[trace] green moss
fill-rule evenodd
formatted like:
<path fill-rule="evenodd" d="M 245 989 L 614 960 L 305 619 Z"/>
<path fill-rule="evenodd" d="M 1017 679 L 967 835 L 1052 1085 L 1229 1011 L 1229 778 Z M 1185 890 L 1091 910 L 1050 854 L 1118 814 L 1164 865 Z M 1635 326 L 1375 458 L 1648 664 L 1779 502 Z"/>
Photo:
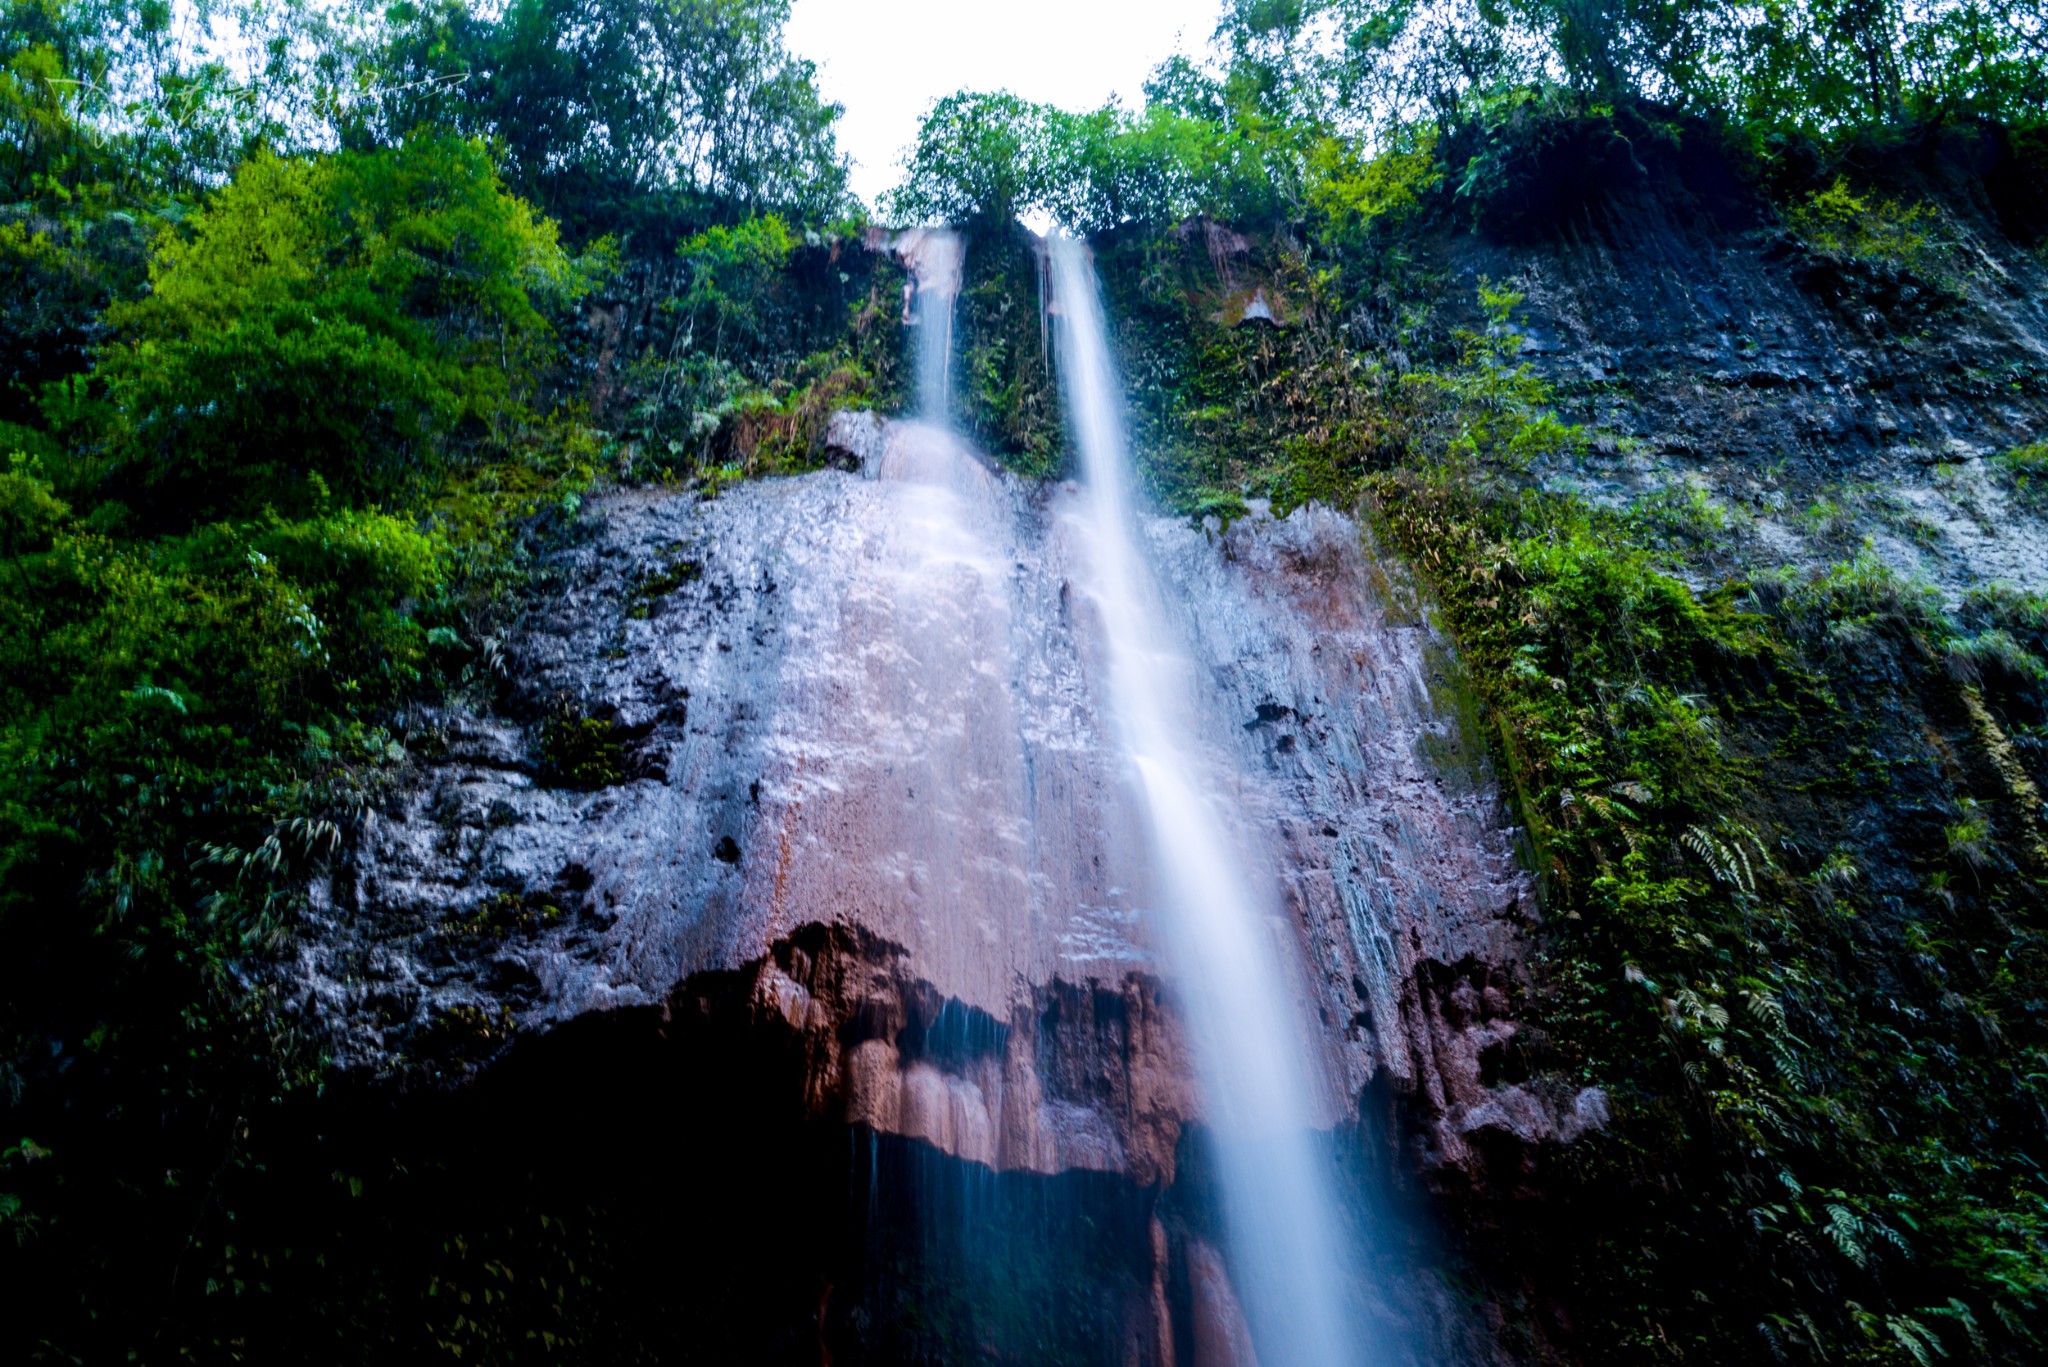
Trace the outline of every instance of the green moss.
<path fill-rule="evenodd" d="M 616 722 L 564 710 L 541 723 L 534 747 L 543 782 L 554 787 L 591 790 L 614 786 L 624 782 L 626 767 L 625 748 Z"/>
<path fill-rule="evenodd" d="M 451 937 L 468 940 L 497 940 L 530 935 L 559 923 L 566 914 L 553 898 L 538 893 L 520 894 L 500 892 L 464 912 L 447 916 L 442 921 L 442 931 Z"/>
<path fill-rule="evenodd" d="M 632 604 L 628 611 L 629 619 L 645 620 L 653 616 L 659 603 L 685 585 L 700 580 L 704 569 L 701 561 L 684 557 L 681 547 L 672 547 L 665 566 L 637 583 L 632 592 Z"/>
<path fill-rule="evenodd" d="M 461 1003 L 438 1011 L 410 1037 L 408 1062 L 416 1068 L 437 1068 L 477 1062 L 491 1054 L 510 1037 L 514 1023 L 510 1006 L 501 1006 L 494 1012 L 477 1003 Z"/>
<path fill-rule="evenodd" d="M 1442 731 L 1425 734 L 1420 744 L 1423 757 L 1460 792 L 1483 791 L 1491 776 L 1485 715 L 1481 699 L 1466 671 L 1462 660 L 1454 653 L 1431 644 L 1426 662 L 1428 691 L 1432 712 L 1447 723 Z"/>

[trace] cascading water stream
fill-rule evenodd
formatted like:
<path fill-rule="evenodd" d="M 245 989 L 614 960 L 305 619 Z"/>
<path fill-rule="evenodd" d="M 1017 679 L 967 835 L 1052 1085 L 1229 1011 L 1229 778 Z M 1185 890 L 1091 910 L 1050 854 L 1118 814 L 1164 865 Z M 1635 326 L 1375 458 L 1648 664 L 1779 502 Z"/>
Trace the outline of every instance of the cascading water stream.
<path fill-rule="evenodd" d="M 911 265 L 915 288 L 913 321 L 918 330 L 916 349 L 916 399 L 918 416 L 924 423 L 950 429 L 951 389 L 954 311 L 962 282 L 964 246 L 957 234 L 942 228 L 911 229 L 899 238 L 898 249 Z"/>
<path fill-rule="evenodd" d="M 1211 1114 L 1229 1238 L 1229 1257 L 1263 1367 L 1356 1367 L 1364 1355 L 1345 1307 L 1343 1242 L 1333 1222 L 1334 1186 L 1311 1132 L 1304 1031 L 1290 998 L 1274 931 L 1277 894 L 1253 869 L 1218 801 L 1215 759 L 1193 743 L 1201 731 L 1193 664 L 1171 639 L 1157 581 L 1141 549 L 1118 375 L 1111 358 L 1093 265 L 1084 243 L 1057 237 L 1050 243 L 1060 378 L 1081 458 L 1085 487 L 1079 530 L 1106 657 L 1110 712 L 1144 810 L 1163 926 Z"/>

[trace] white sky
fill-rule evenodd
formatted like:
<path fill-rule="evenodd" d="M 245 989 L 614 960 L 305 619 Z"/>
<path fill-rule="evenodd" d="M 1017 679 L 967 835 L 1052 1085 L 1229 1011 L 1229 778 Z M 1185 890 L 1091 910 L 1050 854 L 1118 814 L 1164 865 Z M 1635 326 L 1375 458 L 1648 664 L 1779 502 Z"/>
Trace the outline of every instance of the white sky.
<path fill-rule="evenodd" d="M 851 188 L 871 206 L 900 178 L 899 161 L 915 137 L 920 117 L 934 100 L 962 89 L 1009 90 L 1022 97 L 1079 111 L 1098 107 L 1114 92 L 1128 108 L 1141 103 L 1143 80 L 1157 64 L 1178 49 L 1196 56 L 1205 49 L 1220 12 L 1220 0 L 795 0 L 786 39 L 791 50 L 818 63 L 821 93 L 846 107 L 837 135 L 854 162 Z"/>

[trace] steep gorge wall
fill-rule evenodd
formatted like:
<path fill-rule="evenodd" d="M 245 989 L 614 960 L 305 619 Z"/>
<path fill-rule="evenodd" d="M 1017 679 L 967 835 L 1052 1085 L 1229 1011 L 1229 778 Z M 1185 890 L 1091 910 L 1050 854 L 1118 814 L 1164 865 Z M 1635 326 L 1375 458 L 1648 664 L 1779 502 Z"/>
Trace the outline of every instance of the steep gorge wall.
<path fill-rule="evenodd" d="M 2044 1040 L 2037 996 L 2047 663 L 2040 475 L 2048 289 L 2038 216 L 1990 137 L 1907 145 L 1843 181 L 1759 187 L 1702 139 L 1678 150 L 1639 143 L 1624 184 L 1577 180 L 1566 156 L 1510 225 L 1450 187 L 1408 221 L 1341 253 L 1203 224 L 1104 244 L 1154 480 L 1183 507 L 1234 510 L 1251 498 L 1368 500 L 1432 589 L 1462 643 L 1492 747 L 1534 838 L 1547 918 L 1533 936 L 1536 990 L 1515 1012 L 1526 1026 L 1494 1057 L 1503 1076 L 1566 1077 L 1607 1089 L 1612 1123 L 1550 1164 L 1495 1163 L 1492 1188 L 1442 1189 L 1447 1225 L 1468 1235 L 1529 1354 L 1594 1359 L 1904 1352 L 1887 1323 L 2006 1361 L 2035 1360 L 2021 1323 L 2034 1283 L 1983 1269 L 2041 1266 L 2043 1246 L 2025 1214 L 2048 1133 L 2028 1071 Z M 1815 191 L 1858 203 L 1856 231 L 1815 225 Z M 1950 1295 L 1991 1330 L 1983 1336 L 1924 1309 Z M 1852 1216 L 1883 1248 L 1825 1234 Z M 1696 722 L 1699 746 L 1658 752 Z M 1537 436 L 1520 457 L 1496 441 Z"/>
<path fill-rule="evenodd" d="M 445 1084 L 518 1072 L 533 1049 L 619 1015 L 716 1022 L 781 1058 L 775 1085 L 811 1123 L 908 1140 L 911 1153 L 1038 1181 L 1094 1174 L 1139 1201 L 1119 1257 L 1120 1331 L 1136 1361 L 1231 1338 L 1227 1315 L 1197 1332 L 1206 1249 L 1199 1111 L 1170 988 L 1153 963 L 1134 822 L 1103 764 L 1087 634 L 1064 592 L 1061 486 L 1024 483 L 895 428 L 846 414 L 832 426 L 832 471 L 713 493 L 619 492 L 550 568 L 560 584 L 507 649 L 503 685 L 468 708 L 416 718 L 424 760 L 326 890 L 295 976 L 305 1016 L 358 1075 Z M 1326 1118 L 1379 1184 L 1427 1192 L 1487 1287 L 1475 1306 L 1447 1299 L 1426 1239 L 1380 1262 L 1381 1313 L 1446 1361 L 1599 1356 L 1612 1301 L 1653 1301 L 1655 1290 L 1587 1285 L 1613 1238 L 1671 1242 L 1695 1169 L 1587 1180 L 1646 1132 L 1580 1145 L 1618 1120 L 1602 1075 L 1577 1067 L 1551 966 L 1587 929 L 1545 922 L 1453 650 L 1380 534 L 1315 505 L 1269 517 L 1258 494 L 1313 495 L 1313 478 L 1261 489 L 1260 461 L 1330 439 L 1309 356 L 1335 328 L 1360 355 L 1421 367 L 1453 326 L 1484 326 L 1470 296 L 1482 278 L 1517 287 L 1521 352 L 1593 440 L 1532 477 L 1607 508 L 1719 508 L 1669 532 L 1670 567 L 1702 590 L 1778 567 L 1818 574 L 1871 537 L 1875 555 L 1956 603 L 1990 582 L 2039 587 L 2043 524 L 1999 454 L 2041 434 L 2042 268 L 1964 194 L 1949 211 L 1988 264 L 1947 282 L 1817 254 L 1760 210 L 1681 185 L 1593 199 L 1530 240 L 1422 227 L 1388 288 L 1339 315 L 1303 287 L 1284 246 L 1207 225 L 1102 247 L 1155 482 L 1182 508 L 1216 500 L 1232 522 L 1155 521 L 1147 532 L 1211 691 L 1215 750 L 1253 778 L 1233 800 L 1287 879 L 1289 923 L 1327 1081 Z M 1899 958 L 1953 814 L 2044 780 L 2021 694 L 1992 685 L 1971 714 L 1947 665 L 1883 626 L 1842 681 L 1847 706 L 1822 745 L 1783 751 L 1732 703 L 1729 744 L 1776 785 L 1752 819 L 1785 836 L 1782 895 L 1819 900 L 1821 856 L 1853 846 L 1867 915 L 1836 973 L 1844 991 L 1945 996 Z M 1059 468 L 1057 430 L 1026 243 L 971 279 L 962 325 L 965 416 L 1005 462 L 1037 472 Z M 1612 1209 L 1574 1218 L 1573 1199 L 1675 1206 L 1637 1228 Z M 1841 756 L 1879 756 L 1886 782 L 1843 788 Z M 1802 1035 L 1843 1007 L 1790 1002 Z M 1664 1125 L 1663 1101 L 1636 1093 L 1621 1105 Z M 876 1301 L 826 1313 L 841 1333 Z"/>
<path fill-rule="evenodd" d="M 1157 964 L 1140 832 L 1100 731 L 1094 646 L 1068 590 L 1067 489 L 997 473 L 935 431 L 848 414 L 836 422 L 841 451 L 862 466 L 697 495 L 653 490 L 614 495 L 597 510 L 588 540 L 559 554 L 562 584 L 507 647 L 505 687 L 488 705 L 417 719 L 440 746 L 319 890 L 293 978 L 301 1015 L 351 1071 L 446 1086 L 578 1018 L 635 1010 L 724 1017 L 795 1053 L 803 1114 L 903 1138 L 996 1172 L 1102 1171 L 1156 1192 L 1173 1186 L 1201 1112 L 1172 993 Z M 1150 533 L 1210 693 L 1215 749 L 1252 777 L 1229 800 L 1286 881 L 1286 922 L 1325 1077 L 1324 1124 L 1348 1132 L 1374 1083 L 1417 1098 L 1427 1166 L 1473 1167 L 1478 1135 L 1536 1147 L 1601 1122 L 1601 1098 L 1495 1081 L 1483 1059 L 1513 1032 L 1535 902 L 1482 754 L 1440 703 L 1452 665 L 1419 603 L 1381 570 L 1348 518 L 1306 509 L 1210 529 L 1158 520 Z M 1404 1329 L 1422 1338 L 1468 1332 L 1455 1315 Z M 1408 1293 L 1387 1315 L 1429 1319 Z"/>

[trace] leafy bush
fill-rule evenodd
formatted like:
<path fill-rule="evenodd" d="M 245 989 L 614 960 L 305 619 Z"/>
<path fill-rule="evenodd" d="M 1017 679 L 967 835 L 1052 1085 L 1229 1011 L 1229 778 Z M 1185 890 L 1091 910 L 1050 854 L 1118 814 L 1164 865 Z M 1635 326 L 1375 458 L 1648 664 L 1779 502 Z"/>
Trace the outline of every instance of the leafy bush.
<path fill-rule="evenodd" d="M 676 250 L 689 267 L 689 289 L 675 304 L 689 326 L 682 344 L 692 350 L 706 350 L 714 360 L 725 356 L 728 330 L 738 334 L 735 339 L 741 346 L 762 341 L 766 322 L 761 313 L 765 298 L 778 282 L 797 243 L 784 219 L 770 215 L 750 218 L 735 227 L 716 226 L 682 241 Z M 695 339 L 700 326 L 709 333 L 709 347 L 697 346 Z"/>
<path fill-rule="evenodd" d="M 1424 198 L 1440 186 L 1444 174 L 1433 129 L 1407 129 L 1394 145 L 1369 158 L 1362 158 L 1356 145 L 1341 138 L 1325 138 L 1312 151 L 1308 204 L 1318 217 L 1321 236 L 1340 243 L 1369 231 L 1375 224 L 1400 222 L 1419 208 Z"/>
<path fill-rule="evenodd" d="M 9 559 L 50 549 L 55 532 L 70 518 L 69 506 L 54 496 L 52 485 L 41 477 L 41 461 L 18 450 L 10 456 L 8 469 L 0 475 L 0 557 Z"/>
<path fill-rule="evenodd" d="M 1787 224 L 1812 250 L 1825 255 L 1911 270 L 1931 278 L 1941 266 L 1941 247 L 1930 234 L 1941 224 L 1938 212 L 1929 204 L 1906 205 L 1853 194 L 1844 178 L 1837 178 L 1828 188 L 1815 192 L 1784 210 Z"/>
<path fill-rule="evenodd" d="M 189 1229 L 195 1213 L 161 1172 L 216 1164 L 215 1103 L 251 1116 L 319 1074 L 319 1056 L 277 1016 L 253 964 L 276 950 L 310 877 L 405 754 L 400 708 L 482 660 L 508 605 L 526 543 L 591 483 L 598 456 L 591 438 L 561 415 L 537 412 L 541 377 L 559 356 L 550 315 L 586 278 L 530 209 L 504 193 L 484 149 L 422 137 L 397 150 L 298 160 L 258 156 L 203 209 L 161 220 L 149 266 L 153 292 L 113 308 L 123 331 L 97 351 L 97 368 L 44 389 L 51 430 L 0 422 L 0 1042 L 0 1108 L 50 1145 L 33 1166 L 6 1172 L 6 1232 L 29 1235 L 55 1281 L 151 1255 L 125 1231 L 163 1221 Z M 11 234 L 12 246 L 92 264 L 93 231 Z M 81 1105 L 99 1130 L 70 1123 Z M 154 1178 L 128 1167 L 145 1154 Z"/>
<path fill-rule="evenodd" d="M 44 388 L 88 367 L 91 347 L 104 335 L 103 311 L 112 299 L 136 297 L 146 284 L 146 232 L 135 218 L 119 211 L 69 224 L 18 211 L 0 211 L 0 421 L 40 421 L 35 397 Z"/>
<path fill-rule="evenodd" d="M 392 151 L 295 160 L 259 156 L 180 233 L 167 234 L 151 267 L 151 293 L 108 310 L 123 339 L 104 353 L 94 378 L 96 398 L 77 437 L 95 456 L 62 483 L 72 494 L 121 497 L 151 526 L 173 529 L 212 517 L 316 508 L 328 490 L 347 501 L 415 497 L 431 485 L 457 435 L 504 437 L 531 386 L 551 331 L 545 310 L 576 296 L 586 279 L 558 246 L 554 227 L 504 191 L 483 146 L 441 137 L 422 137 Z"/>

